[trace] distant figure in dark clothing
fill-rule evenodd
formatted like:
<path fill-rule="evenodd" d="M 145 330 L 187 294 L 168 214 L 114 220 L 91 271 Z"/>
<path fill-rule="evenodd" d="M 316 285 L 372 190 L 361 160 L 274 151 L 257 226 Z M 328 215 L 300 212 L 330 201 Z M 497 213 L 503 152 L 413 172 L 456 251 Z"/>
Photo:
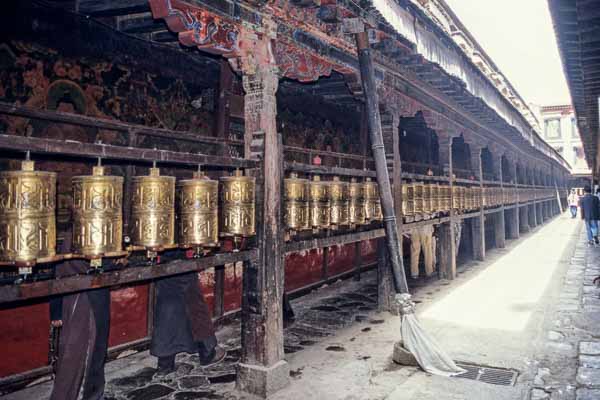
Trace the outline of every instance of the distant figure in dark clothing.
<path fill-rule="evenodd" d="M 591 188 L 589 185 L 584 188 L 585 195 L 580 199 L 580 206 L 582 218 L 585 222 L 588 240 L 588 244 L 593 245 L 599 243 L 598 236 L 598 219 L 600 219 L 600 200 L 591 193 Z"/>
<path fill-rule="evenodd" d="M 54 384 L 50 400 L 98 400 L 103 399 L 105 381 L 104 366 L 107 349 L 110 323 L 110 289 L 104 288 L 71 294 L 61 297 L 53 298 L 50 303 L 51 322 L 54 327 L 62 326 L 58 349 L 58 357 Z M 82 260 L 69 260 L 56 265 L 56 277 L 62 277 L 86 273 L 89 268 L 89 262 Z M 60 253 L 67 253 L 71 252 L 72 234 L 68 232 L 60 248 Z"/>
<path fill-rule="evenodd" d="M 154 315 L 154 326 L 150 350 L 150 354 L 158 357 L 158 374 L 167 374 L 175 370 L 175 355 L 181 352 L 198 353 L 201 364 L 207 366 L 221 361 L 225 355 L 225 350 L 218 346 L 214 328 L 209 310 L 199 287 L 198 276 L 195 272 L 160 279 L 156 284 L 156 303 Z"/>

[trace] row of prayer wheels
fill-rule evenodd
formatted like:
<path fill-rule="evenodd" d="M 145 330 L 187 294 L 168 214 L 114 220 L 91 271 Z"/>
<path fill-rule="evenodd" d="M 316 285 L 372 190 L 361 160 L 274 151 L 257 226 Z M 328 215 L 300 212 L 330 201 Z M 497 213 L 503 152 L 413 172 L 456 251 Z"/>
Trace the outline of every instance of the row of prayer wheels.
<path fill-rule="evenodd" d="M 335 229 L 342 226 L 352 226 L 363 225 L 382 220 L 382 215 L 378 184 L 367 177 L 364 182 L 359 182 L 354 178 L 349 182 L 342 181 L 336 176 L 330 181 L 322 181 L 319 176 L 314 176 L 311 180 L 299 178 L 295 173 L 288 178 L 284 180 L 284 199 L 285 205 L 284 218 L 286 229 L 292 232 L 308 230 Z"/>
<path fill-rule="evenodd" d="M 158 168 L 151 168 L 148 176 L 136 176 L 132 180 L 130 239 L 133 249 L 144 248 L 150 253 L 178 246 L 198 249 L 217 246 L 219 236 L 230 236 L 235 240 L 255 235 L 255 178 L 244 176 L 238 170 L 234 176 L 221 177 L 219 181 L 208 179 L 199 172 L 191 179 L 182 180 L 176 183 L 175 177 L 161 176 Z M 11 263 L 28 268 L 37 263 L 56 260 L 56 172 L 35 171 L 33 161 L 23 161 L 21 170 L 0 172 L 0 263 Z M 72 181 L 73 197 L 73 255 L 88 258 L 96 262 L 103 257 L 119 256 L 123 253 L 123 224 L 122 215 L 123 177 L 104 175 L 104 167 L 96 166 L 92 175 L 74 177 Z M 178 245 L 176 241 L 175 205 L 177 200 L 179 222 L 177 226 Z"/>
<path fill-rule="evenodd" d="M 410 184 L 403 184 L 402 191 L 402 210 L 404 217 L 424 213 L 449 212 L 451 208 L 459 212 L 477 209 L 483 207 L 496 207 L 506 204 L 513 204 L 519 202 L 527 202 L 539 199 L 551 198 L 554 194 L 553 189 L 504 187 L 488 187 L 482 188 L 478 186 L 469 187 L 461 186 L 453 186 L 434 184 L 414 183 Z"/>

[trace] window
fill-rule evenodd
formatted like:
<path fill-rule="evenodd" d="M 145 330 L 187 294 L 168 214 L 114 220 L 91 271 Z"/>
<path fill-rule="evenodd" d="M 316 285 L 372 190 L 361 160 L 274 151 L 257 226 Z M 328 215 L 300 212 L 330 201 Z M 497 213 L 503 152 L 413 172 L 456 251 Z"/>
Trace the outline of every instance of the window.
<path fill-rule="evenodd" d="M 577 125 L 577 122 L 575 118 L 571 118 L 571 130 L 572 138 L 577 139 L 581 138 L 580 137 Z"/>
<path fill-rule="evenodd" d="M 560 139 L 561 137 L 560 122 L 560 118 L 552 118 L 554 119 L 549 119 L 545 120 L 545 138 L 548 139 Z"/>

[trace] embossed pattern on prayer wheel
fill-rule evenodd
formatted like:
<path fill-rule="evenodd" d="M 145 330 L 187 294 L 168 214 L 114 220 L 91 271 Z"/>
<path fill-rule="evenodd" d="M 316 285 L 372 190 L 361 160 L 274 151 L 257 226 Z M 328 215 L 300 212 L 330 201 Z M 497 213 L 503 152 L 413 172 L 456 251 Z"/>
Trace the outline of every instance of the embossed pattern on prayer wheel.
<path fill-rule="evenodd" d="M 349 184 L 346 182 L 340 181 L 338 177 L 334 177 L 332 181 L 329 184 L 329 197 L 331 205 L 331 210 L 330 223 L 334 226 L 339 226 L 348 225 L 350 222 L 349 211 L 350 213 L 349 190 Z"/>
<path fill-rule="evenodd" d="M 410 216 L 414 214 L 414 203 L 411 197 L 412 195 L 412 184 L 402 184 L 402 216 Z"/>
<path fill-rule="evenodd" d="M 349 185 L 349 220 L 350 224 L 357 225 L 362 225 L 366 223 L 365 217 L 366 207 L 365 203 L 364 186 L 362 183 L 357 182 L 353 177 Z"/>
<path fill-rule="evenodd" d="M 56 205 L 56 172 L 34 171 L 34 163 L 30 161 L 23 161 L 21 170 L 0 172 L 0 261 L 23 262 L 33 262 L 55 255 L 56 239 L 55 211 Z"/>
<path fill-rule="evenodd" d="M 414 209 L 415 213 L 423 213 L 424 211 L 424 196 L 423 198 L 424 190 L 424 185 L 421 183 L 415 183 L 413 184 L 414 192 L 413 196 L 414 204 Z"/>
<path fill-rule="evenodd" d="M 434 184 L 429 185 L 430 187 L 431 208 L 431 212 L 436 212 L 440 211 L 440 188 L 438 184 Z"/>
<path fill-rule="evenodd" d="M 363 183 L 364 187 L 365 199 L 365 217 L 368 222 L 375 221 L 382 221 L 382 213 L 379 192 L 379 187 L 377 183 L 373 181 L 369 178 L 366 178 L 365 182 Z"/>
<path fill-rule="evenodd" d="M 248 237 L 256 235 L 255 211 L 255 199 L 256 185 L 254 177 L 243 176 L 239 170 L 232 176 L 221 177 L 220 196 L 221 203 L 220 226 L 222 236 L 244 237 Z"/>
<path fill-rule="evenodd" d="M 122 237 L 123 231 L 122 210 L 123 178 L 116 176 L 104 176 L 104 167 L 94 167 L 92 176 L 77 176 L 72 179 L 73 199 L 73 249 L 74 253 L 90 257 L 95 257 L 110 253 L 122 251 Z"/>
<path fill-rule="evenodd" d="M 178 232 L 179 236 L 178 241 L 180 246 L 184 247 L 195 246 L 200 246 L 213 247 L 218 245 L 218 181 L 212 180 L 207 177 L 203 176 L 199 173 L 195 173 L 193 179 L 188 179 L 177 181 L 177 202 L 179 219 Z"/>
<path fill-rule="evenodd" d="M 297 231 L 306 230 L 310 228 L 309 209 L 308 203 L 309 191 L 309 180 L 298 178 L 296 174 L 291 174 L 290 178 L 284 179 L 284 197 L 285 205 L 284 220 L 287 229 Z"/>
<path fill-rule="evenodd" d="M 132 179 L 132 189 L 133 193 L 131 206 L 132 210 L 131 239 L 133 244 L 151 249 L 174 245 L 175 225 L 174 201 L 175 195 L 175 177 L 161 176 L 158 168 L 151 168 L 149 176 L 137 176 Z"/>
<path fill-rule="evenodd" d="M 321 181 L 319 176 L 314 176 L 309 185 L 309 199 L 310 219 L 310 223 L 313 229 L 326 229 L 330 227 L 331 211 L 330 212 L 331 204 L 329 194 L 329 182 Z"/>
<path fill-rule="evenodd" d="M 426 213 L 431 213 L 432 211 L 432 206 L 431 208 L 432 203 L 431 198 L 431 186 L 426 184 L 424 185 L 423 186 L 423 212 Z"/>

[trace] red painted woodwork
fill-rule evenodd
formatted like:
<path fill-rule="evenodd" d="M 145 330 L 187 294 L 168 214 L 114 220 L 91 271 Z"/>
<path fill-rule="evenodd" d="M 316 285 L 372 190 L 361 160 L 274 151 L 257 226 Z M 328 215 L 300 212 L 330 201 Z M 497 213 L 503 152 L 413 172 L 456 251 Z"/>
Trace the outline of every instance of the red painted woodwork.
<path fill-rule="evenodd" d="M 148 284 L 128 287 L 117 290 L 111 291 L 111 315 L 109 341 L 110 347 L 119 345 L 146 337 L 147 333 L 148 288 Z"/>
<path fill-rule="evenodd" d="M 199 287 L 203 294 L 206 303 L 212 316 L 214 308 L 214 288 L 215 284 L 214 277 L 214 267 L 199 273 Z"/>
<path fill-rule="evenodd" d="M 322 279 L 323 255 L 323 249 L 313 249 L 311 250 L 287 254 L 285 258 L 285 290 L 289 292 L 316 282 Z"/>
<path fill-rule="evenodd" d="M 224 312 L 233 311 L 241 308 L 242 288 L 242 271 L 243 267 L 241 263 L 234 264 L 230 264 L 225 267 L 225 283 L 224 306 Z"/>
<path fill-rule="evenodd" d="M 328 261 L 328 272 L 329 276 L 334 276 L 351 270 L 354 268 L 355 252 L 355 246 L 352 242 L 352 244 L 342 245 L 336 245 L 329 248 Z"/>
<path fill-rule="evenodd" d="M 362 259 L 363 265 L 370 264 L 377 262 L 377 241 L 380 239 L 371 239 L 373 240 L 365 241 L 361 242 L 361 249 Z"/>
<path fill-rule="evenodd" d="M 333 65 L 322 58 L 315 55 L 297 46 L 278 41 L 275 45 L 275 49 L 274 53 L 275 59 L 283 76 L 303 82 L 315 81 L 321 76 L 329 76 L 333 70 Z"/>
<path fill-rule="evenodd" d="M 188 47 L 195 46 L 199 49 L 209 53 L 227 56 L 235 55 L 239 47 L 238 43 L 240 34 L 239 29 L 233 24 L 220 17 L 205 10 L 178 0 L 149 0 L 154 19 L 164 19 L 171 31 L 178 33 L 178 38 L 181 44 Z"/>
<path fill-rule="evenodd" d="M 0 345 L 0 377 L 6 376 L 31 370 L 46 365 L 48 360 L 49 314 L 48 302 L 9 309 L 1 310 L 0 315 L 1 336 Z"/>

